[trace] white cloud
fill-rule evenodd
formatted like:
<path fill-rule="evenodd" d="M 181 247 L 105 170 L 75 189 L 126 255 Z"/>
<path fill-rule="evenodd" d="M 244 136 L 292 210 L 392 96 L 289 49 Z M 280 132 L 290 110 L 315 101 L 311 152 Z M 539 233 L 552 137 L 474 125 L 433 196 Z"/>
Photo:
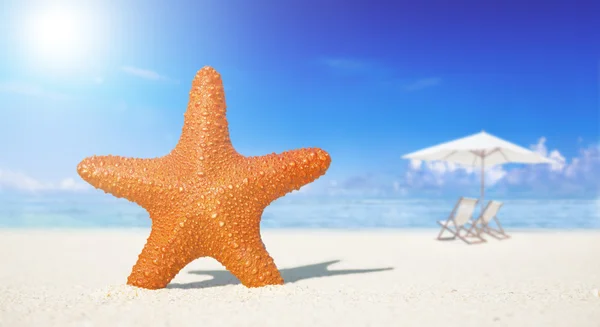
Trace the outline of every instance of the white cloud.
<path fill-rule="evenodd" d="M 68 95 L 47 90 L 35 85 L 25 83 L 11 82 L 0 82 L 0 92 L 4 93 L 8 93 L 15 94 L 32 97 L 36 97 L 49 99 L 54 100 L 67 100 L 73 98 Z"/>
<path fill-rule="evenodd" d="M 366 174 L 364 175 L 354 176 L 341 181 L 329 179 L 325 176 L 320 178 L 312 184 L 310 190 L 305 194 L 312 196 L 316 195 L 319 196 L 324 195 L 337 197 L 338 196 L 344 197 L 349 196 L 374 196 L 372 197 L 384 196 L 388 193 L 393 192 L 401 193 L 404 192 L 403 186 L 399 183 L 385 178 L 383 179 L 379 176 L 375 174 Z"/>
<path fill-rule="evenodd" d="M 549 154 L 546 145 L 546 137 L 541 137 L 538 141 L 538 143 L 531 146 L 530 147 L 533 151 L 543 156 L 551 159 L 555 162 L 551 164 L 551 169 L 554 171 L 559 171 L 563 170 L 566 165 L 566 161 L 565 157 L 561 155 L 561 153 L 557 150 L 553 150 Z"/>
<path fill-rule="evenodd" d="M 63 179 L 57 186 L 57 190 L 58 189 L 66 191 L 84 191 L 90 189 L 89 185 L 81 182 L 79 182 L 72 178 L 65 178 L 67 179 Z"/>
<path fill-rule="evenodd" d="M 33 192 L 49 189 L 50 185 L 41 182 L 23 173 L 3 170 L 0 170 L 0 188 L 4 189 L 4 188 L 24 191 Z"/>
<path fill-rule="evenodd" d="M 124 66 L 120 68 L 124 72 L 131 75 L 150 80 L 160 81 L 158 80 L 167 81 L 175 81 L 171 79 L 154 71 L 146 69 L 139 68 L 131 66 Z"/>
<path fill-rule="evenodd" d="M 77 181 L 72 178 L 67 178 L 55 184 L 51 183 L 42 182 L 24 173 L 15 171 L 5 170 L 0 170 L 0 190 L 4 189 L 17 191 L 30 192 L 66 191 L 73 192 L 85 191 L 90 188 L 88 185 Z"/>
<path fill-rule="evenodd" d="M 409 167 L 413 170 L 420 170 L 422 165 L 422 161 L 421 160 L 413 159 L 411 161 L 410 159 Z"/>
<path fill-rule="evenodd" d="M 359 59 L 348 57 L 328 57 L 319 59 L 317 63 L 326 67 L 332 72 L 343 75 L 358 75 L 375 79 L 379 83 L 388 79 L 393 72 L 387 67 L 378 62 L 364 59 Z"/>
<path fill-rule="evenodd" d="M 428 78 L 423 78 L 415 81 L 404 86 L 404 90 L 409 92 L 422 90 L 428 88 L 439 85 L 442 81 L 442 79 L 438 77 L 432 77 Z"/>
<path fill-rule="evenodd" d="M 305 194 L 310 192 L 312 187 L 311 188 L 311 184 L 309 184 L 302 186 L 300 189 L 296 190 L 293 191 L 292 194 Z"/>
<path fill-rule="evenodd" d="M 370 65 L 363 61 L 358 60 L 354 59 L 344 58 L 326 58 L 322 60 L 323 63 L 331 68 L 343 70 L 354 71 L 363 70 L 368 69 Z"/>

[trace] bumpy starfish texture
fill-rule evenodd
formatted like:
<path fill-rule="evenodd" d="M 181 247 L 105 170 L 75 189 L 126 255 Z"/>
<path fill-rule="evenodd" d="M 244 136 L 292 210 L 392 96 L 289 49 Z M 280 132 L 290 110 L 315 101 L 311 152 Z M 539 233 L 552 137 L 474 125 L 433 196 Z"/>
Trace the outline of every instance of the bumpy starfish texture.
<path fill-rule="evenodd" d="M 138 204 L 149 212 L 152 223 L 151 233 L 128 279 L 128 285 L 151 289 L 164 288 L 182 268 L 197 258 L 206 256 L 215 258 L 247 287 L 283 284 L 283 280 L 273 260 L 267 252 L 260 235 L 260 220 L 264 209 L 274 200 L 315 180 L 325 173 L 331 162 L 329 154 L 317 147 L 255 157 L 246 157 L 236 152 L 230 141 L 224 92 L 220 75 L 211 67 L 205 67 L 198 72 L 193 81 L 181 136 L 175 148 L 167 156 L 151 159 L 142 159 L 113 156 L 94 156 L 84 159 L 77 167 L 79 175 L 93 186 L 120 198 L 125 198 Z"/>

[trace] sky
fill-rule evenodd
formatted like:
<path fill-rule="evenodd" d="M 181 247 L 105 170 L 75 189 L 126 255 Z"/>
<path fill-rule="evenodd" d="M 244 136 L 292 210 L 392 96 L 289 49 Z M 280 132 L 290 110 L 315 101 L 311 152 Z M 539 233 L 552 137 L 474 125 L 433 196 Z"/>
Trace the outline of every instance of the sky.
<path fill-rule="evenodd" d="M 258 155 L 304 147 L 319 147 L 331 153 L 332 165 L 324 177 L 302 189 L 298 194 L 408 197 L 426 195 L 460 195 L 479 192 L 479 172 L 441 163 L 419 163 L 401 159 L 402 154 L 483 131 L 536 151 L 557 161 L 555 165 L 494 167 L 486 173 L 489 191 L 498 195 L 597 198 L 600 186 L 600 149 L 598 144 L 600 120 L 600 3 L 593 1 L 558 1 L 525 3 L 521 1 L 421 1 L 417 2 L 305 0 L 275 1 L 212 0 L 198 1 L 5 1 L 0 3 L 0 154 L 0 191 L 5 194 L 94 193 L 76 174 L 76 165 L 86 156 L 109 154 L 137 157 L 164 156 L 176 145 L 182 126 L 192 79 L 199 69 L 209 64 L 220 72 L 224 81 L 231 138 L 236 149 L 244 155 Z"/>

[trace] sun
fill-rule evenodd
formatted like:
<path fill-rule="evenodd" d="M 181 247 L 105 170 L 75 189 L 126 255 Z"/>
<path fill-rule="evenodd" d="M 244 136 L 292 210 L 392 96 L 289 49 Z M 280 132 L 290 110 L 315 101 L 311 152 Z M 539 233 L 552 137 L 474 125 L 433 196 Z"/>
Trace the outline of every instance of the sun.
<path fill-rule="evenodd" d="M 57 9 L 40 15 L 33 23 L 33 30 L 39 52 L 47 54 L 53 53 L 58 54 L 69 54 L 76 50 L 78 44 L 82 40 L 81 25 L 78 21 L 78 17 L 74 14 L 65 10 L 58 10 Z"/>
<path fill-rule="evenodd" d="M 88 57 L 93 54 L 98 38 L 98 29 L 93 25 L 95 17 L 81 8 L 60 6 L 52 7 L 39 7 L 31 11 L 23 29 L 25 33 L 23 37 L 27 44 L 27 52 L 32 60 L 43 65 L 58 68 L 64 68 L 80 66 L 86 62 Z"/>

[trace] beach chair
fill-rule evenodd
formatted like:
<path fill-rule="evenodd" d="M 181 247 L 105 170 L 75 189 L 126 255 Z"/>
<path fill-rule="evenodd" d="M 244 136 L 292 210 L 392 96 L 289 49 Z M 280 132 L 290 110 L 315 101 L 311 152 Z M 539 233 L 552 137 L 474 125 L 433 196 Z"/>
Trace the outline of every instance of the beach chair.
<path fill-rule="evenodd" d="M 478 200 L 476 199 L 460 197 L 449 216 L 445 221 L 436 221 L 442 227 L 437 238 L 439 240 L 452 240 L 458 238 L 468 244 L 474 244 L 486 242 L 480 235 L 474 224 L 472 222 L 472 215 Z M 446 231 L 453 235 L 449 237 L 441 237 Z"/>
<path fill-rule="evenodd" d="M 491 200 L 493 201 L 489 201 L 480 216 L 473 224 L 477 229 L 479 233 L 483 232 L 497 239 L 502 240 L 510 238 L 510 236 L 506 234 L 501 225 L 497 217 L 499 211 L 503 204 L 502 202 Z M 496 228 L 491 227 L 490 224 L 493 220 L 495 222 Z"/>

